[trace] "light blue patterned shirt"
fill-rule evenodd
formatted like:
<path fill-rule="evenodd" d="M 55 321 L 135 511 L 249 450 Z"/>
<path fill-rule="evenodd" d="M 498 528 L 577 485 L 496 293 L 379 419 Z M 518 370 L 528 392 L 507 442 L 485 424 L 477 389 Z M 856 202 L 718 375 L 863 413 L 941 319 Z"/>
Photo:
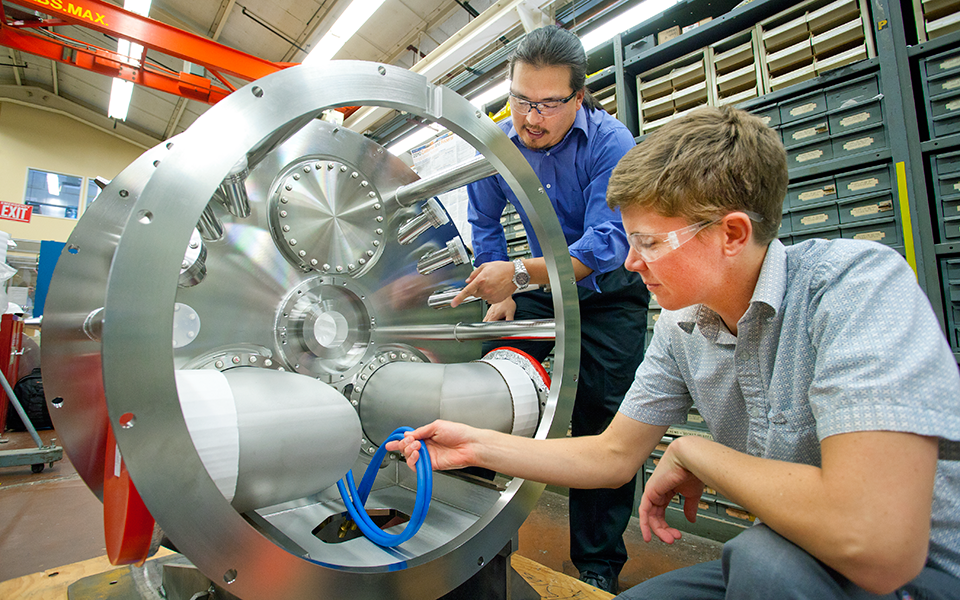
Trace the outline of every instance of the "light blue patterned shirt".
<path fill-rule="evenodd" d="M 715 312 L 700 304 L 677 311 L 663 311 L 655 327 L 655 334 L 619 411 L 635 420 L 656 425 L 682 424 L 694 402 L 717 442 L 754 456 L 820 466 L 820 440 L 831 435 L 861 431 L 899 431 L 940 438 L 940 458 L 935 485 L 928 564 L 960 578 L 960 408 L 960 377 L 955 361 L 927 299 L 905 261 L 891 249 L 877 243 L 848 240 L 812 240 L 786 248 L 778 241 L 770 243 L 749 308 L 738 324 L 738 336 L 732 335 Z"/>

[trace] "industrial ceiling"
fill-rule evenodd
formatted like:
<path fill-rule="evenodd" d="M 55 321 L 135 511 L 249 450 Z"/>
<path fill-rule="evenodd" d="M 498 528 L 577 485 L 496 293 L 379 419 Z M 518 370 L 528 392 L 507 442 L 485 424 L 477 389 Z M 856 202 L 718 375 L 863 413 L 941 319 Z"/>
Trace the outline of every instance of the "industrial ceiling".
<path fill-rule="evenodd" d="M 333 58 L 376 61 L 415 69 L 437 83 L 447 83 L 474 61 L 503 47 L 523 34 L 524 28 L 554 21 L 557 11 L 570 11 L 571 0 L 387 0 Z M 136 85 L 126 121 L 120 122 L 106 118 L 112 79 L 108 76 L 6 47 L 0 47 L 0 97 L 68 112 L 92 124 L 109 130 L 147 148 L 186 129 L 208 108 L 209 104 Z M 148 17 L 259 58 L 276 63 L 299 63 L 349 4 L 349 0 L 154 0 Z M 114 51 L 118 37 L 76 25 L 63 25 L 47 29 L 85 44 Z M 54 15 L 17 5 L 17 0 L 2 0 L 6 22 Z M 395 116 L 385 111 L 374 113 L 366 112 L 346 125 L 368 132 Z M 182 60 L 159 51 L 148 50 L 145 62 L 176 72 L 186 70 Z M 579 4 L 596 13 L 621 2 L 580 0 Z M 240 88 L 246 81 L 227 77 L 232 85 Z"/>

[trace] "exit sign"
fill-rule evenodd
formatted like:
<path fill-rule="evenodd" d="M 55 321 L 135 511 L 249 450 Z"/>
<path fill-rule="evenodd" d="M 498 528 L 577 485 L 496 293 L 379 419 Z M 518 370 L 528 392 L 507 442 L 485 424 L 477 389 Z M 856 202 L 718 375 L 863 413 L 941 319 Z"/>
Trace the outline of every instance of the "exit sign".
<path fill-rule="evenodd" d="M 4 202 L 0 202 L 0 219 L 29 223 L 32 215 L 32 206 L 24 204 Z"/>

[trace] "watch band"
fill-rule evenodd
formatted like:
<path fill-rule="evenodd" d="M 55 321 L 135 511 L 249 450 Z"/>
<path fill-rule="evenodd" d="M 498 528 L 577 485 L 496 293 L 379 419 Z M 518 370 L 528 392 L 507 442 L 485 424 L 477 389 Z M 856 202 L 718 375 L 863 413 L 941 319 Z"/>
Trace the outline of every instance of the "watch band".
<path fill-rule="evenodd" d="M 522 290 L 528 287 L 530 282 L 530 276 L 525 266 L 520 258 L 518 258 L 513 261 L 514 267 L 514 274 L 512 280 L 518 291 Z"/>

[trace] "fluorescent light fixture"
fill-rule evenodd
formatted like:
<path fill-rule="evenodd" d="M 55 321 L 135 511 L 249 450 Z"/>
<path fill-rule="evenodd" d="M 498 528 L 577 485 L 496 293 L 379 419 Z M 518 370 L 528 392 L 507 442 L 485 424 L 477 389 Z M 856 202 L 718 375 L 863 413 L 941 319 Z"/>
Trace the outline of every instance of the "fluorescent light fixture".
<path fill-rule="evenodd" d="M 431 124 L 418 129 L 397 141 L 388 148 L 389 152 L 397 156 L 423 143 L 442 132 L 446 130 L 438 124 Z"/>
<path fill-rule="evenodd" d="M 609 40 L 619 33 L 627 30 L 661 13 L 675 4 L 679 0 L 647 0 L 613 18 L 587 33 L 581 36 L 581 42 L 587 52 Z"/>
<path fill-rule="evenodd" d="M 108 117 L 113 119 L 122 120 L 126 119 L 133 91 L 134 86 L 133 82 L 117 78 L 113 78 L 112 87 L 108 111 Z"/>
<path fill-rule="evenodd" d="M 48 193 L 54 196 L 59 196 L 61 188 L 58 175 L 54 173 L 46 173 L 46 181 Z"/>
<path fill-rule="evenodd" d="M 383 4 L 384 0 L 354 0 L 341 15 L 302 62 L 306 64 L 312 64 L 331 59 L 342 47 L 377 10 Z"/>
<path fill-rule="evenodd" d="M 108 110 L 108 117 L 119 120 L 125 120 L 127 116 L 130 102 L 132 98 L 134 83 L 115 77 L 112 82 L 111 95 Z M 118 39 L 118 53 L 128 58 L 133 57 L 139 58 L 143 52 L 143 46 L 123 39 Z M 151 0 L 124 0 L 124 10 L 143 16 L 148 16 L 151 3 Z"/>
<path fill-rule="evenodd" d="M 469 99 L 474 106 L 481 109 L 488 103 L 492 101 L 509 95 L 510 84 L 510 80 L 504 80 L 485 90 L 479 94 Z"/>

